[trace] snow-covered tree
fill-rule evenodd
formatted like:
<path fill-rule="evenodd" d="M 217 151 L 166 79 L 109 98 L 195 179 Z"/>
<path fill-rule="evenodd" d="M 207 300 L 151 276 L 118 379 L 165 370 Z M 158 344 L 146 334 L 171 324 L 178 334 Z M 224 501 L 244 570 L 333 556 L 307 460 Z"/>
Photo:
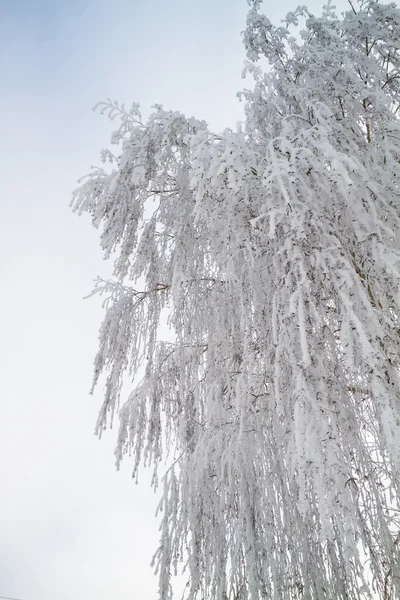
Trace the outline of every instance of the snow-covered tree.
<path fill-rule="evenodd" d="M 182 569 L 188 574 L 187 598 L 209 600 L 348 600 L 400 598 L 400 395 L 399 384 L 400 334 L 400 11 L 392 4 L 360 0 L 339 18 L 328 3 L 321 17 L 314 17 L 304 6 L 289 14 L 278 28 L 260 13 L 260 0 L 251 0 L 244 40 L 247 52 L 246 72 L 255 78 L 254 90 L 243 91 L 246 119 L 244 127 L 214 135 L 205 122 L 157 107 L 145 124 L 136 103 L 129 109 L 110 101 L 100 108 L 121 122 L 112 139 L 119 152 L 103 151 L 102 159 L 112 163 L 111 171 L 95 169 L 74 194 L 73 205 L 77 213 L 90 212 L 95 227 L 102 227 L 101 243 L 106 257 L 115 256 L 113 280 L 97 282 L 95 290 L 105 295 L 105 314 L 95 366 L 94 386 L 105 372 L 105 395 L 96 430 L 100 434 L 119 412 L 117 465 L 126 453 L 132 456 L 134 477 L 142 463 L 154 466 L 154 487 L 162 485 L 160 545 L 154 557 L 161 600 L 172 598 L 171 576 Z M 125 402 L 120 404 L 122 383 L 131 388 Z M 169 337 L 160 327 L 168 317 Z"/>

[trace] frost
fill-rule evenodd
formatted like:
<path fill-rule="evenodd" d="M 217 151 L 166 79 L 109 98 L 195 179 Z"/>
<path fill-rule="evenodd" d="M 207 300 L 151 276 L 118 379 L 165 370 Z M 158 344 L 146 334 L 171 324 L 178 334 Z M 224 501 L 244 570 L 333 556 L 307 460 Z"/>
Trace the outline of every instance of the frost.
<path fill-rule="evenodd" d="M 282 26 L 276 27 L 258 11 L 262 2 L 251 0 L 244 40 L 248 56 L 247 71 L 255 77 L 254 89 L 241 92 L 246 105 L 246 125 L 215 135 L 204 122 L 157 106 L 145 124 L 135 103 L 130 110 L 110 100 L 98 106 L 121 124 L 112 139 L 120 151 L 117 158 L 106 150 L 101 156 L 116 170 L 94 169 L 73 196 L 74 211 L 90 213 L 95 227 L 102 227 L 101 243 L 106 257 L 115 256 L 113 281 L 98 281 L 96 291 L 104 296 L 105 314 L 95 366 L 94 384 L 106 374 L 105 396 L 97 427 L 98 434 L 119 415 L 120 423 L 116 453 L 118 466 L 126 453 L 132 457 L 134 477 L 143 463 L 154 467 L 153 484 L 157 487 L 163 464 L 170 465 L 161 478 L 160 545 L 154 557 L 162 600 L 172 598 L 171 576 L 182 569 L 188 574 L 187 599 L 353 600 L 400 597 L 400 401 L 399 381 L 400 327 L 400 126 L 399 121 L 400 73 L 399 48 L 400 12 L 394 5 L 362 0 L 339 18 L 329 2 L 319 18 L 303 7 L 288 15 Z M 171 338 L 164 340 L 160 326 L 167 312 Z M 262 58 L 270 64 L 266 74 L 256 62 Z M 120 403 L 124 381 L 129 392 L 125 403 Z M 293 35 L 300 22 L 305 26 L 300 36 Z"/>

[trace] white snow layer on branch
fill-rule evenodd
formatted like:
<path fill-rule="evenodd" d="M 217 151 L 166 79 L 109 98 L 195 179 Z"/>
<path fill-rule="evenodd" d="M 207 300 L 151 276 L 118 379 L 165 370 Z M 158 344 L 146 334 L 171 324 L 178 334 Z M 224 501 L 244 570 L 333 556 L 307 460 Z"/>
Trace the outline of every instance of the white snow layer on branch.
<path fill-rule="evenodd" d="M 94 170 L 74 194 L 73 207 L 79 213 L 90 212 L 95 227 L 102 227 L 101 243 L 107 258 L 116 253 L 114 281 L 98 282 L 97 290 L 107 297 L 93 384 L 106 372 L 105 400 L 98 421 L 99 434 L 119 411 L 120 426 L 116 453 L 118 465 L 126 452 L 133 456 L 135 478 L 141 463 L 152 464 L 157 488 L 159 463 L 168 457 L 170 466 L 162 479 L 160 546 L 153 559 L 160 578 L 160 600 L 172 598 L 171 576 L 183 568 L 188 574 L 187 598 L 230 600 L 265 599 L 349 600 L 400 597 L 399 537 L 400 407 L 399 387 L 400 237 L 399 9 L 367 0 L 337 19 L 330 4 L 319 19 L 302 7 L 278 28 L 258 12 L 260 2 L 252 2 L 245 34 L 250 69 L 256 80 L 254 90 L 242 92 L 246 102 L 246 131 L 225 131 L 216 137 L 204 122 L 158 108 L 144 125 L 136 103 L 130 111 L 109 100 L 102 108 L 122 123 L 113 139 L 120 149 L 115 171 Z M 121 382 L 128 371 L 132 381 L 139 371 L 145 375 L 120 407 Z M 168 309 L 171 336 L 168 342 L 159 336 L 163 309 Z M 300 44 L 289 32 L 300 18 L 307 19 Z M 261 56 L 269 61 L 269 74 L 263 74 L 255 64 Z"/>

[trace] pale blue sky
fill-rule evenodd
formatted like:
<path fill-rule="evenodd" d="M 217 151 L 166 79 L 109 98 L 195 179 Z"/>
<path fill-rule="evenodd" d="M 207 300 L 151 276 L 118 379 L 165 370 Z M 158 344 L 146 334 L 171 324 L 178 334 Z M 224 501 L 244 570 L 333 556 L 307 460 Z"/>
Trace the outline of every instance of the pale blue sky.
<path fill-rule="evenodd" d="M 124 102 L 139 101 L 147 113 L 153 102 L 207 120 L 215 130 L 234 125 L 243 114 L 234 94 L 244 85 L 240 77 L 244 55 L 240 37 L 248 7 L 245 0 L 35 0 L 0 0 L 0 130 L 2 137 L 0 148 L 0 247 L 2 259 L 0 266 L 2 327 L 0 352 L 2 417 L 0 423 L 0 594 L 28 600 L 78 600 L 90 597 L 99 600 L 152 600 L 156 594 L 156 581 L 148 564 L 157 542 L 156 500 L 143 476 L 142 486 L 134 486 L 129 476 L 129 464 L 117 475 L 113 463 L 114 431 L 99 443 L 92 434 L 102 390 L 92 399 L 88 393 L 102 312 L 96 299 L 82 301 L 97 274 L 107 275 L 109 268 L 103 263 L 96 235 L 88 220 L 71 214 L 67 204 L 78 177 L 86 173 L 91 164 L 99 163 L 99 151 L 107 146 L 112 124 L 90 110 L 93 105 L 108 96 Z M 265 12 L 276 21 L 298 4 L 291 0 L 283 0 L 276 6 L 265 3 Z M 317 12 L 323 5 L 315 0 L 309 6 Z"/>

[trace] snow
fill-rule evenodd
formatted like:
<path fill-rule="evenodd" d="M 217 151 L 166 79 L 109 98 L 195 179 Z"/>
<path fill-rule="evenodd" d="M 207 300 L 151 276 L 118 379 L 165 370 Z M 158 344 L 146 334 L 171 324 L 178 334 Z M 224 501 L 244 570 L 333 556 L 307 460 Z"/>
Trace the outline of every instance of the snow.
<path fill-rule="evenodd" d="M 136 103 L 130 111 L 108 100 L 101 109 L 122 122 L 111 140 L 119 147 L 118 171 L 94 170 L 74 195 L 74 211 L 91 213 L 95 226 L 103 226 L 101 242 L 106 258 L 116 254 L 113 280 L 98 283 L 107 298 L 95 370 L 95 385 L 102 372 L 106 375 L 105 399 L 98 421 L 99 434 L 119 412 L 118 465 L 127 452 L 134 457 L 134 477 L 141 462 L 154 465 L 154 486 L 162 463 L 170 461 L 162 481 L 160 544 L 154 563 L 160 576 L 160 599 L 171 599 L 170 574 L 181 567 L 189 572 L 188 598 L 261 598 L 333 600 L 373 598 L 373 588 L 394 598 L 400 594 L 398 567 L 400 422 L 399 383 L 400 250 L 399 185 L 400 128 L 397 114 L 400 65 L 395 32 L 400 26 L 400 12 L 395 6 L 362 0 L 355 16 L 352 10 L 337 19 L 331 4 L 318 19 L 302 7 L 277 28 L 259 11 L 260 2 L 252 1 L 244 39 L 255 87 L 242 93 L 246 101 L 246 126 L 214 135 L 204 122 L 158 107 L 144 124 Z M 125 373 L 144 375 L 121 408 L 120 393 Z M 166 309 L 173 339 L 161 340 L 160 325 Z M 300 42 L 289 32 L 306 18 Z M 270 63 L 267 74 L 252 66 L 262 57 Z M 360 557 L 367 557 L 371 577 L 364 578 Z"/>

